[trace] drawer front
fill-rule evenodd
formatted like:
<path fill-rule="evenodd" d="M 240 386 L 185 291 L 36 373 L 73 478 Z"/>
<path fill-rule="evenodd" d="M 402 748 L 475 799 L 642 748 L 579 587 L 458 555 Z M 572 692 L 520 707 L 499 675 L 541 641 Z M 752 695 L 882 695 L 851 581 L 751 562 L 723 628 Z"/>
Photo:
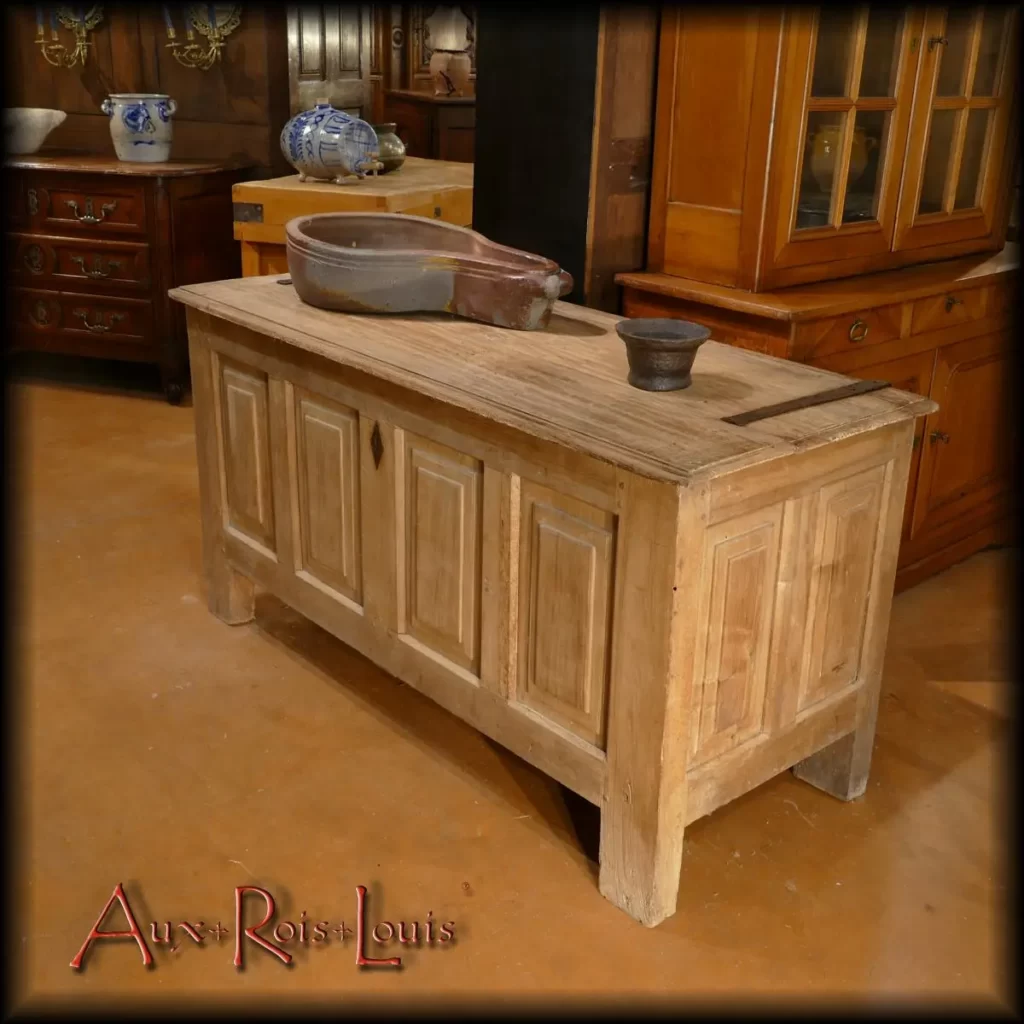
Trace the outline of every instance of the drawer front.
<path fill-rule="evenodd" d="M 147 244 L 25 235 L 10 235 L 8 239 L 8 274 L 18 282 L 30 287 L 82 290 L 124 289 L 145 292 L 150 287 L 149 250 Z"/>
<path fill-rule="evenodd" d="M 146 235 L 145 188 L 139 184 L 104 179 L 84 183 L 79 179 L 65 179 L 54 177 L 30 179 L 26 192 L 26 200 L 33 227 L 54 233 L 87 233 L 92 236 Z"/>
<path fill-rule="evenodd" d="M 797 349 L 802 358 L 815 358 L 850 351 L 900 338 L 904 304 L 894 304 L 850 313 L 837 317 L 813 321 L 799 325 L 796 335 Z"/>
<path fill-rule="evenodd" d="M 1016 280 L 1011 284 L 1001 282 L 991 287 L 988 298 L 988 306 L 986 315 L 990 317 L 1008 316 L 1015 310 L 1018 303 L 1018 292 L 1019 284 Z"/>
<path fill-rule="evenodd" d="M 12 290 L 16 328 L 37 335 L 58 335 L 68 338 L 90 338 L 106 342 L 149 346 L 152 333 L 152 305 L 145 300 L 72 294 L 42 290 L 18 288 Z"/>
<path fill-rule="evenodd" d="M 914 301 L 911 325 L 911 334 L 920 334 L 962 324 L 981 319 L 987 315 L 987 301 L 990 290 L 986 286 L 943 293 Z"/>

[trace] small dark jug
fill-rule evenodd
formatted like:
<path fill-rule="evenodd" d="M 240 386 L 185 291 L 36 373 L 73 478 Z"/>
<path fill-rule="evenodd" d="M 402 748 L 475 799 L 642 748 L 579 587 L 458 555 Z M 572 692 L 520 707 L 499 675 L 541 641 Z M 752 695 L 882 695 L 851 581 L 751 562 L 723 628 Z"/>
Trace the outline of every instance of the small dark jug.
<path fill-rule="evenodd" d="M 690 371 L 698 349 L 710 335 L 710 329 L 700 324 L 682 320 L 663 318 L 638 318 L 623 320 L 616 324 L 616 331 L 625 344 L 630 371 L 628 377 L 628 383 L 639 389 L 650 391 L 669 391 L 687 388 L 692 382 Z"/>

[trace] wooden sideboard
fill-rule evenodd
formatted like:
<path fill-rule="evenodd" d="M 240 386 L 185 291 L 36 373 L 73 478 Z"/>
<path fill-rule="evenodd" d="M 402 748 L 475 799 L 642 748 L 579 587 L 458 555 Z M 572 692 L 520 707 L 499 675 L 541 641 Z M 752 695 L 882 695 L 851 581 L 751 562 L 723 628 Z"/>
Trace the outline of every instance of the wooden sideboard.
<path fill-rule="evenodd" d="M 903 525 L 897 588 L 910 586 L 990 544 L 1008 538 L 1012 521 L 1011 488 L 1014 421 L 1008 399 L 1019 275 L 1019 246 L 1010 244 L 997 256 L 969 258 L 758 294 L 654 273 L 626 273 L 617 278 L 624 287 L 624 313 L 632 317 L 676 317 L 710 325 L 714 339 L 862 378 L 881 379 L 936 400 L 939 409 L 917 425 Z"/>
<path fill-rule="evenodd" d="M 435 218 L 466 227 L 472 223 L 474 165 L 408 157 L 397 171 L 349 184 L 318 181 L 299 182 L 298 175 L 236 184 L 233 189 L 234 237 L 241 243 L 242 276 L 264 275 L 287 271 L 284 226 L 293 217 L 322 213 L 351 212 L 401 213 Z"/>
<path fill-rule="evenodd" d="M 475 147 L 476 101 L 474 96 L 450 97 L 436 96 L 429 92 L 402 90 L 394 90 L 384 93 L 384 122 L 397 124 L 396 132 L 405 145 L 410 155 L 440 160 L 473 163 Z"/>
<path fill-rule="evenodd" d="M 791 766 L 800 778 L 845 801 L 863 795 L 867 786 L 915 418 L 935 407 L 929 400 L 891 388 L 736 426 L 724 418 L 848 383 L 838 374 L 709 342 L 699 349 L 689 390 L 655 394 L 628 386 L 626 355 L 611 315 L 558 302 L 546 329 L 519 332 L 452 317 L 343 315 L 307 306 L 276 276 L 176 288 L 172 296 L 187 304 L 200 483 L 205 588 L 211 611 L 232 624 L 251 620 L 255 583 L 601 809 L 600 892 L 649 927 L 675 913 L 686 826 Z"/>
<path fill-rule="evenodd" d="M 201 162 L 130 163 L 94 156 L 32 156 L 8 160 L 5 165 L 7 232 L 8 295 L 12 311 L 8 347 L 159 364 L 163 388 L 169 401 L 180 401 L 188 385 L 187 345 L 182 310 L 167 297 L 169 287 L 238 276 L 241 262 L 232 238 L 231 185 L 248 175 L 248 169 Z"/>

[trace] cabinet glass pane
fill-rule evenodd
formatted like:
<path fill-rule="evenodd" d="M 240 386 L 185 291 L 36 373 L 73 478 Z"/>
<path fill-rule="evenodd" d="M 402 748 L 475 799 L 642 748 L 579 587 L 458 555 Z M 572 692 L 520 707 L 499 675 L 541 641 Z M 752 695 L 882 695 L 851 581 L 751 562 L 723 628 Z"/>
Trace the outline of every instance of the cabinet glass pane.
<path fill-rule="evenodd" d="M 922 182 L 922 187 L 918 213 L 928 213 L 941 211 L 943 207 L 943 199 L 950 160 L 953 136 L 957 112 L 950 110 L 934 110 L 932 116 Z"/>
<path fill-rule="evenodd" d="M 853 53 L 855 9 L 851 7 L 824 7 L 819 10 L 819 20 L 816 40 L 814 66 L 812 78 L 811 96 L 816 98 L 845 96 Z"/>
<path fill-rule="evenodd" d="M 837 112 L 823 111 L 808 112 L 805 140 L 805 151 L 795 226 L 798 230 L 830 224 L 830 215 L 833 181 L 842 144 L 845 115 Z"/>
<path fill-rule="evenodd" d="M 979 51 L 972 91 L 973 96 L 993 96 L 1006 25 L 1006 12 L 999 8 L 988 8 L 984 12 Z"/>
<path fill-rule="evenodd" d="M 991 110 L 971 110 L 968 114 L 968 118 L 954 204 L 954 208 L 969 208 L 978 205 L 977 196 L 985 151 L 985 143 L 989 128 Z"/>
<path fill-rule="evenodd" d="M 858 111 L 856 117 L 842 217 L 843 223 L 877 220 L 878 204 L 882 178 L 882 168 L 887 146 L 890 111 Z"/>
<path fill-rule="evenodd" d="M 936 43 L 940 50 L 936 95 L 941 96 L 963 95 L 965 90 L 964 76 L 975 9 L 958 7 L 949 9 L 944 35 L 945 43 Z"/>
<path fill-rule="evenodd" d="M 859 93 L 860 97 L 888 97 L 894 95 L 899 52 L 899 42 L 902 35 L 904 13 L 898 8 L 883 8 L 873 7 L 869 14 Z"/>

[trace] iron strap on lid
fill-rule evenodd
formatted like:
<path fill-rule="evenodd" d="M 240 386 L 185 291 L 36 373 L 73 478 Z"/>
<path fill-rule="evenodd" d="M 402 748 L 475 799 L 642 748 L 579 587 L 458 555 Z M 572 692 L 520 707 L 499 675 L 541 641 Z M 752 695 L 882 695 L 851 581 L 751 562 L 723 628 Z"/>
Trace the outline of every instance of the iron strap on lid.
<path fill-rule="evenodd" d="M 881 380 L 864 380 L 837 388 L 815 393 L 757 409 L 724 417 L 722 421 L 733 425 L 742 426 L 786 413 L 888 388 L 892 386 L 889 382 Z"/>

